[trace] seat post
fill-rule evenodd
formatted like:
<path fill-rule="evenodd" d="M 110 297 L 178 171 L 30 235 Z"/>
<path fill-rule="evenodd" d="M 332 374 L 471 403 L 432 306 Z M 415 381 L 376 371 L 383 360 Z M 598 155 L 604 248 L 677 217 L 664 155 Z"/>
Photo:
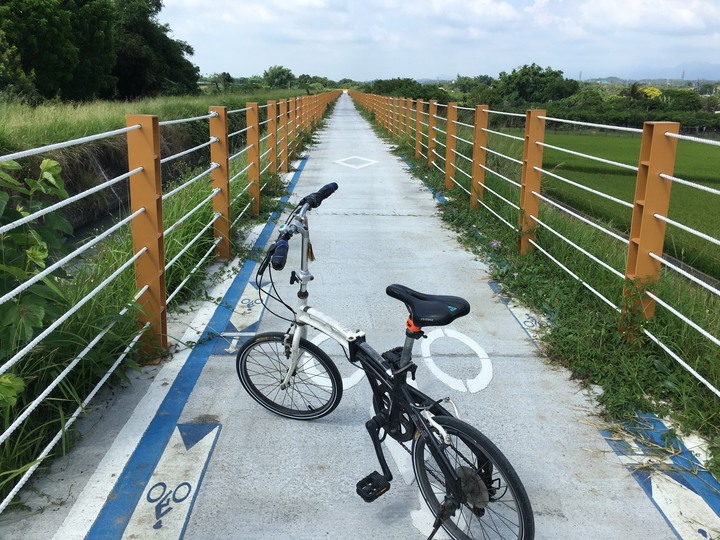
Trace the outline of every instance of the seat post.
<path fill-rule="evenodd" d="M 416 340 L 425 336 L 425 334 L 420 327 L 415 325 L 409 316 L 406 323 L 406 337 L 402 352 L 400 364 L 402 368 L 410 363 L 412 359 L 412 351 Z"/>

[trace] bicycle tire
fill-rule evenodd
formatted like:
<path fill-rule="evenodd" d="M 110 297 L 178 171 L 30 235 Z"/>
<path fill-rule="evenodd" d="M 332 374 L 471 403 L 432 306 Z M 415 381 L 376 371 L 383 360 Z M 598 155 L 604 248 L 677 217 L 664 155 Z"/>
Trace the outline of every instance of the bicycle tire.
<path fill-rule="evenodd" d="M 495 539 L 513 539 L 532 540 L 534 536 L 534 520 L 531 505 L 525 489 L 513 467 L 496 446 L 478 430 L 457 418 L 444 416 L 435 416 L 434 420 L 450 435 L 451 445 L 440 444 L 448 459 L 460 477 L 467 500 L 443 524 L 443 528 L 454 540 L 463 540 L 472 538 Z M 412 458 L 415 477 L 422 495 L 433 515 L 437 516 L 446 493 L 446 480 L 422 437 L 416 437 L 412 447 Z M 437 430 L 433 430 L 435 436 L 439 436 Z"/>
<path fill-rule="evenodd" d="M 281 385 L 289 368 L 289 355 L 284 346 L 285 334 L 278 332 L 269 332 L 256 335 L 244 344 L 237 353 L 236 365 L 238 376 L 243 387 L 253 399 L 269 411 L 287 418 L 301 420 L 313 420 L 325 416 L 334 410 L 341 400 L 343 389 L 341 375 L 330 357 L 318 347 L 304 339 L 300 339 L 299 348 L 301 355 L 297 368 L 286 389 L 282 389 Z"/>

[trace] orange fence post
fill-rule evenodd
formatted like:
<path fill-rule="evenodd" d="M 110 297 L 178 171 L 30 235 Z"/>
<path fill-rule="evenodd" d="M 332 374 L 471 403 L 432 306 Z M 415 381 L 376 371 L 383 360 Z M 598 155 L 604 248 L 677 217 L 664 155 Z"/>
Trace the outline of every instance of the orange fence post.
<path fill-rule="evenodd" d="M 259 112 L 258 103 L 254 102 L 250 102 L 246 104 L 248 109 L 246 113 L 247 142 L 248 148 L 248 180 L 249 184 L 248 193 L 252 200 L 251 212 L 254 217 L 260 214 L 260 159 Z"/>
<path fill-rule="evenodd" d="M 288 160 L 288 112 L 288 101 L 284 99 L 279 101 L 279 116 L 280 120 L 279 125 L 279 135 L 280 139 L 279 143 L 280 147 L 280 168 L 282 173 L 287 173 L 289 169 Z"/>
<path fill-rule="evenodd" d="M 406 122 L 405 131 L 410 137 L 412 133 L 413 108 L 412 104 L 413 102 L 412 98 L 406 98 Z"/>
<path fill-rule="evenodd" d="M 427 158 L 429 167 L 433 166 L 435 159 L 435 152 L 436 144 L 435 140 L 436 134 L 436 125 L 437 121 L 436 117 L 437 113 L 437 100 L 430 100 L 428 112 L 428 154 Z"/>
<path fill-rule="evenodd" d="M 402 112 L 401 107 L 401 99 L 398 97 L 393 99 L 394 103 L 394 130 L 396 136 L 399 137 L 401 133 L 401 124 L 402 126 L 401 117 Z"/>
<path fill-rule="evenodd" d="M 475 107 L 474 130 L 473 152 L 472 165 L 472 175 L 470 205 L 470 209 L 477 209 L 479 205 L 478 200 L 482 200 L 484 196 L 485 169 L 487 161 L 487 131 L 489 124 L 488 105 L 478 105 Z"/>
<path fill-rule="evenodd" d="M 416 103 L 415 128 L 415 158 L 420 159 L 422 155 L 422 144 L 423 124 L 422 119 L 424 111 L 424 103 L 422 99 L 418 99 Z"/>
<path fill-rule="evenodd" d="M 142 309 L 139 317 L 141 323 L 149 322 L 151 326 L 147 335 L 148 344 L 164 349 L 168 348 L 167 329 L 165 270 L 165 253 L 164 249 L 159 124 L 157 115 L 127 115 L 126 122 L 127 127 L 138 125 L 142 128 L 127 132 L 128 160 L 129 171 L 141 167 L 141 171 L 132 175 L 129 180 L 130 192 L 131 214 L 143 208 L 146 209 L 132 221 L 133 253 L 146 250 L 135 262 L 135 274 L 137 289 L 148 288 L 138 301 Z"/>
<path fill-rule="evenodd" d="M 223 259 L 230 259 L 230 207 L 229 160 L 228 122 L 227 107 L 210 107 L 209 112 L 217 114 L 209 120 L 210 137 L 214 137 L 218 140 L 210 146 L 210 158 L 212 163 L 216 163 L 220 166 L 212 170 L 212 189 L 219 188 L 220 192 L 213 198 L 213 210 L 220 213 L 221 217 L 214 222 L 214 237 L 222 239 L 216 247 L 216 257 Z"/>
<path fill-rule="evenodd" d="M 296 107 L 295 98 L 288 98 L 288 139 L 289 159 L 295 159 L 296 141 L 297 137 L 296 114 Z"/>
<path fill-rule="evenodd" d="M 546 110 L 529 110 L 526 114 L 526 123 L 520 199 L 520 228 L 519 253 L 525 255 L 531 247 L 530 240 L 535 241 L 535 230 L 537 225 L 533 218 L 539 217 L 539 197 L 532 192 L 540 193 L 541 173 L 534 168 L 542 168 L 543 148 L 540 143 L 544 142 L 545 120 L 538 117 L 546 115 Z"/>
<path fill-rule="evenodd" d="M 661 178 L 660 174 L 673 175 L 677 146 L 677 138 L 665 136 L 666 132 L 678 134 L 680 126 L 677 122 L 644 122 L 641 145 L 626 267 L 626 281 L 624 289 L 624 297 L 633 301 L 627 302 L 625 317 L 637 314 L 646 319 L 653 318 L 655 309 L 655 301 L 648 297 L 644 291 L 659 279 L 661 264 L 649 255 L 662 256 L 666 227 L 666 222 L 655 217 L 656 214 L 667 217 L 669 206 L 672 181 Z"/>
<path fill-rule="evenodd" d="M 457 102 L 452 102 L 447 105 L 446 137 L 445 168 L 445 188 L 450 189 L 453 187 L 454 169 L 456 158 L 455 150 L 457 141 L 456 137 L 457 129 Z"/>
<path fill-rule="evenodd" d="M 267 125 L 268 135 L 268 147 L 269 151 L 268 155 L 269 165 L 269 170 L 272 174 L 277 172 L 277 108 L 276 101 L 271 100 L 267 102 L 267 117 L 268 121 Z"/>

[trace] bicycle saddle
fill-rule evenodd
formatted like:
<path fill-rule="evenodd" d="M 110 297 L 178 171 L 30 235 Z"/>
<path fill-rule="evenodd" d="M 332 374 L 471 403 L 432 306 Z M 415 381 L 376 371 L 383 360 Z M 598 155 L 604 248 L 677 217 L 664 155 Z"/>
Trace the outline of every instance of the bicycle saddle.
<path fill-rule="evenodd" d="M 410 314 L 410 318 L 417 327 L 430 326 L 443 326 L 449 324 L 456 319 L 468 314 L 470 310 L 470 305 L 465 299 L 455 296 L 425 294 L 411 289 L 405 286 L 393 283 L 386 288 L 386 293 L 390 296 L 404 302 Z"/>

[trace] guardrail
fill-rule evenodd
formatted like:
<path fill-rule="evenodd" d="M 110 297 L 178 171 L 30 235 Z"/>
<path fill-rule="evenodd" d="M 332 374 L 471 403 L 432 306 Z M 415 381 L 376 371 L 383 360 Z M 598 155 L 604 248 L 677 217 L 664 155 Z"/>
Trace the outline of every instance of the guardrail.
<path fill-rule="evenodd" d="M 327 107 L 341 92 L 335 92 L 268 102 L 262 105 L 252 102 L 242 109 L 230 110 L 221 106 L 209 108 L 209 114 L 197 117 L 160 121 L 156 115 L 128 115 L 125 128 L 2 156 L 0 164 L 112 137 L 127 136 L 128 172 L 81 193 L 0 226 L 0 240 L 35 222 L 49 219 L 50 215 L 80 200 L 124 181 L 129 181 L 130 214 L 62 258 L 19 283 L 0 297 L 0 309 L 7 313 L 10 309 L 21 310 L 23 295 L 38 294 L 42 285 L 52 286 L 52 276 L 75 263 L 91 250 L 100 249 L 104 240 L 130 224 L 132 232 L 132 252 L 128 252 L 126 260 L 66 311 L 25 340 L 19 339 L 9 358 L 0 359 L 0 391 L 15 384 L 25 385 L 23 398 L 16 406 L 0 398 L 0 411 L 5 413 L 4 431 L 0 435 L 0 459 L 4 460 L 0 477 L 1 513 L 34 472 L 66 436 L 67 431 L 107 380 L 140 343 L 155 350 L 168 348 L 166 307 L 210 257 L 228 259 L 231 254 L 230 230 L 248 213 L 256 216 L 260 211 L 263 173 L 287 172 L 302 134 L 311 132 L 322 118 Z M 67 386 L 70 374 L 113 329 L 119 319 L 113 320 L 88 342 L 80 345 L 80 352 L 71 358 L 62 358 L 53 367 L 52 382 L 43 387 L 11 379 L 21 363 L 34 356 L 43 364 L 44 340 L 90 303 L 102 302 L 110 287 L 129 267 L 134 267 L 135 295 L 122 301 L 128 305 L 117 316 L 136 315 L 138 331 L 104 373 L 98 373 L 88 394 L 83 396 L 78 389 L 69 389 L 77 405 L 74 410 L 60 411 L 60 417 L 51 421 L 54 432 L 43 425 L 50 433 L 33 441 L 37 453 L 24 448 L 31 418 L 53 399 L 57 386 Z M 208 122 L 209 141 L 163 158 L 160 149 L 160 131 L 165 125 Z M 163 166 L 189 154 L 209 151 L 210 166 L 167 192 L 163 192 Z M 211 203 L 210 219 L 192 233 L 194 237 L 170 255 L 164 243 L 186 225 L 194 214 L 206 213 Z M 166 291 L 166 274 L 192 247 L 208 247 L 201 257 L 190 262 L 192 268 L 172 291 Z M 199 190 L 197 204 L 168 224 L 162 210 L 173 200 L 185 199 L 192 190 Z M 228 132 L 229 116 L 245 114 L 245 127 L 232 133 Z M 232 142 L 245 140 L 243 147 L 231 154 Z M 22 449 L 22 461 L 13 458 L 15 449 Z M 16 398 L 9 389 L 8 401 Z"/>
<path fill-rule="evenodd" d="M 720 245 L 720 238 L 668 217 L 672 184 L 681 184 L 714 198 L 720 195 L 720 190 L 673 176 L 678 139 L 705 146 L 720 146 L 720 142 L 681 135 L 679 123 L 670 122 L 645 122 L 643 129 L 637 129 L 580 122 L 548 117 L 544 110 L 531 110 L 523 114 L 490 110 L 488 106 L 461 107 L 456 103 L 440 103 L 351 92 L 353 99 L 374 114 L 376 121 L 395 138 L 405 138 L 414 150 L 416 158 L 427 161 L 427 166 L 444 173 L 446 189 L 458 188 L 467 194 L 470 208 L 485 210 L 518 234 L 518 250 L 524 254 L 537 249 L 619 314 L 619 328 L 631 334 L 627 321 L 653 318 L 658 305 L 694 331 L 718 354 L 720 339 L 710 331 L 694 321 L 670 301 L 662 299 L 655 290 L 664 268 L 701 287 L 717 300 L 720 291 L 712 281 L 701 279 L 663 253 L 666 226 L 676 227 L 714 246 Z M 634 165 L 547 144 L 545 138 L 547 123 L 570 124 L 594 130 L 628 132 L 642 136 L 638 164 Z M 636 176 L 634 201 L 629 202 L 560 175 L 543 167 L 543 152 L 546 148 L 631 172 Z M 543 176 L 582 190 L 590 196 L 603 198 L 632 212 L 630 234 L 626 236 L 547 195 L 541 188 Z M 620 244 L 625 252 L 625 268 L 617 268 L 572 240 L 541 217 L 542 206 L 556 210 L 583 224 L 600 231 Z M 546 231 L 573 248 L 576 253 L 607 270 L 615 279 L 609 293 L 601 291 L 601 287 L 587 282 L 540 244 L 537 233 L 541 230 Z M 681 352 L 640 325 L 641 331 L 713 393 L 720 396 L 717 386 L 693 367 L 693 359 L 683 358 Z M 504 154 L 488 144 L 488 135 L 511 140 L 522 150 L 522 158 Z M 524 138 L 510 132 L 489 129 L 490 118 L 504 116 L 524 130 Z M 516 171 L 515 177 L 500 172 L 490 164 L 490 159 L 511 164 Z M 614 287 L 621 290 L 624 301 L 617 303 L 610 299 Z M 491 188 L 486 178 L 497 180 L 502 187 Z"/>

